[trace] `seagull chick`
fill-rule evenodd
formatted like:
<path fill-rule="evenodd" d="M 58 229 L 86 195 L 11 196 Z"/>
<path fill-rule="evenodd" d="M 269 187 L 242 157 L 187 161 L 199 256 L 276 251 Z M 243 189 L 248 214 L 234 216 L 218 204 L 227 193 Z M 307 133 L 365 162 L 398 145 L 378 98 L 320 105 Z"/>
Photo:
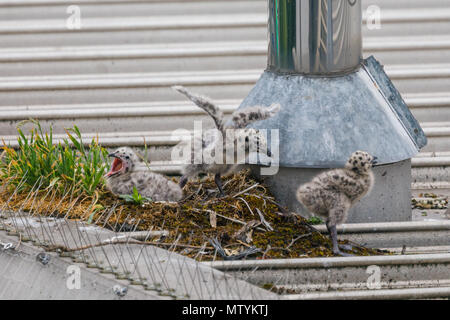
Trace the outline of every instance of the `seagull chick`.
<path fill-rule="evenodd" d="M 248 163 L 249 156 L 253 151 L 260 155 L 264 154 L 271 158 L 271 154 L 267 147 L 267 143 L 265 135 L 257 129 L 245 128 L 248 125 L 254 122 L 267 119 L 275 115 L 280 109 L 280 104 L 274 104 L 269 107 L 254 106 L 243 109 L 237 110 L 231 115 L 231 125 L 226 125 L 222 111 L 208 98 L 200 95 L 192 93 L 184 87 L 180 86 L 173 86 L 172 88 L 186 96 L 209 115 L 212 117 L 217 130 L 204 132 L 202 136 L 193 138 L 202 141 L 194 141 L 194 145 L 201 145 L 203 153 L 209 154 L 214 157 L 216 150 L 222 150 L 221 158 L 223 163 L 206 163 L 203 161 L 199 164 L 195 163 L 193 151 L 190 163 L 183 166 L 182 171 L 183 175 L 180 181 L 180 186 L 184 187 L 189 178 L 197 176 L 202 173 L 211 173 L 215 175 L 215 182 L 221 195 L 224 196 L 221 179 L 221 176 L 238 170 L 240 164 Z M 228 163 L 227 159 L 227 150 L 233 150 L 233 163 Z M 241 146 L 244 146 L 244 152 L 241 153 L 236 150 Z"/>
<path fill-rule="evenodd" d="M 343 169 L 336 169 L 325 171 L 314 177 L 312 181 L 299 187 L 296 195 L 299 202 L 311 212 L 319 216 L 326 218 L 326 225 L 333 243 L 333 253 L 342 256 L 350 256 L 341 252 L 338 245 L 337 236 L 336 225 L 345 223 L 349 209 L 359 200 L 371 191 L 374 183 L 374 177 L 371 167 L 376 164 L 376 158 L 363 151 L 356 151 L 351 156 Z"/>
<path fill-rule="evenodd" d="M 136 187 L 137 191 L 144 197 L 150 198 L 154 201 L 177 201 L 181 200 L 183 193 L 180 187 L 172 181 L 168 180 L 165 176 L 152 172 L 146 168 L 143 170 L 138 170 L 138 167 L 143 168 L 143 164 L 133 150 L 127 147 L 122 147 L 107 156 L 114 158 L 110 171 L 105 176 L 107 189 L 116 195 L 133 194 L 133 187 Z"/>

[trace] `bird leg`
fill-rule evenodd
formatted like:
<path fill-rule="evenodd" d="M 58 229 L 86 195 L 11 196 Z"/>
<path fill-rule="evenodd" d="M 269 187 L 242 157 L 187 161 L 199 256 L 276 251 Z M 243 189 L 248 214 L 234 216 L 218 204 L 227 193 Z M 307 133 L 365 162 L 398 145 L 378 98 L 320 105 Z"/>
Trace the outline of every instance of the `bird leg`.
<path fill-rule="evenodd" d="M 188 180 L 188 177 L 186 176 L 182 176 L 179 183 L 180 188 L 183 188 L 186 184 Z"/>
<path fill-rule="evenodd" d="M 222 184 L 221 177 L 220 173 L 216 173 L 215 176 L 215 182 L 219 190 L 221 196 L 224 197 L 225 195 L 224 191 L 223 190 Z"/>
<path fill-rule="evenodd" d="M 353 256 L 352 254 L 348 254 L 340 251 L 340 250 L 337 238 L 337 232 L 336 225 L 330 225 L 329 221 L 328 223 L 327 221 L 326 225 L 332 241 L 333 245 L 333 252 L 335 255 L 339 255 L 345 257 Z"/>

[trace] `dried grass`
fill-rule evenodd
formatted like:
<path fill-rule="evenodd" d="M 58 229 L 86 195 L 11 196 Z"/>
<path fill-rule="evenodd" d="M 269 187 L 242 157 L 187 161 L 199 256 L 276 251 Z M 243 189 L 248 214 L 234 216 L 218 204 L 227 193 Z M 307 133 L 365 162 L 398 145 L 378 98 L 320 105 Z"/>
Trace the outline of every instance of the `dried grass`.
<path fill-rule="evenodd" d="M 319 257 L 333 256 L 331 242 L 328 237 L 318 232 L 303 218 L 299 216 L 286 215 L 286 210 L 277 205 L 266 187 L 250 177 L 249 172 L 244 171 L 224 178 L 224 189 L 227 196 L 219 199 L 213 177 L 206 177 L 197 181 L 189 182 L 184 189 L 185 198 L 178 203 L 154 202 L 137 205 L 128 203 L 101 189 L 95 195 L 82 198 L 76 198 L 47 190 L 38 191 L 32 198 L 25 194 L 17 194 L 9 200 L 8 208 L 12 210 L 20 208 L 25 211 L 30 210 L 40 215 L 83 220 L 119 232 L 127 231 L 168 230 L 170 235 L 147 244 L 157 245 L 200 260 L 231 259 L 251 249 L 252 254 L 247 257 L 257 259 Z M 353 244 L 355 249 L 351 252 L 356 255 L 377 255 L 387 253 L 379 250 L 369 249 Z M 0 207 L 12 196 L 4 189 L 0 194 Z M 217 250 L 218 243 L 224 250 Z"/>

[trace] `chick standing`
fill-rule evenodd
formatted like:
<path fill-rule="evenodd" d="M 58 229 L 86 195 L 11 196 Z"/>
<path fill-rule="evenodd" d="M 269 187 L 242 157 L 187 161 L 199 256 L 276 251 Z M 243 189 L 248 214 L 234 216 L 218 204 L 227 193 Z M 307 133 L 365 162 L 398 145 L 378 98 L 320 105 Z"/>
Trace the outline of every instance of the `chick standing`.
<path fill-rule="evenodd" d="M 143 168 L 143 165 L 134 151 L 127 147 L 122 147 L 108 155 L 114 158 L 110 171 L 105 176 L 107 189 L 117 195 L 132 194 L 135 186 L 140 195 L 156 201 L 177 201 L 181 200 L 183 193 L 179 186 L 162 175 L 146 170 L 137 170 L 140 164 Z"/>
<path fill-rule="evenodd" d="M 268 157 L 271 157 L 270 151 L 267 150 L 267 143 L 265 137 L 259 130 L 245 127 L 254 122 L 267 119 L 275 115 L 280 109 L 280 104 L 274 104 L 269 107 L 254 106 L 235 111 L 231 116 L 231 124 L 226 126 L 222 112 L 209 98 L 196 94 L 192 93 L 182 86 L 171 87 L 186 96 L 198 106 L 211 116 L 215 124 L 217 130 L 213 133 L 209 132 L 200 137 L 201 141 L 193 141 L 197 143 L 209 154 L 214 154 L 217 144 L 222 144 L 222 159 L 226 159 L 226 151 L 230 149 L 234 150 L 233 159 L 236 161 L 232 164 L 226 163 L 204 163 L 196 164 L 192 156 L 191 162 L 183 166 L 182 171 L 183 175 L 180 181 L 180 186 L 184 187 L 190 177 L 194 177 L 201 173 L 211 173 L 215 175 L 215 182 L 221 195 L 224 195 L 221 179 L 221 176 L 227 174 L 236 170 L 240 164 L 246 163 L 251 152 L 251 145 L 256 146 L 256 153 L 265 152 Z M 240 159 L 241 155 L 238 154 L 236 149 L 234 148 L 235 144 L 245 146 L 244 159 Z M 229 129 L 233 130 L 231 140 L 227 134 Z"/>
<path fill-rule="evenodd" d="M 371 191 L 374 183 L 374 176 L 371 168 L 376 162 L 376 158 L 363 151 L 356 151 L 351 156 L 343 169 L 337 169 L 326 171 L 314 177 L 312 181 L 299 187 L 296 195 L 299 202 L 305 206 L 308 210 L 317 215 L 326 218 L 326 225 L 330 235 L 333 245 L 333 253 L 344 256 L 349 256 L 340 251 L 337 240 L 337 236 L 336 225 L 341 224 L 346 221 L 347 215 L 350 208 L 359 200 Z"/>

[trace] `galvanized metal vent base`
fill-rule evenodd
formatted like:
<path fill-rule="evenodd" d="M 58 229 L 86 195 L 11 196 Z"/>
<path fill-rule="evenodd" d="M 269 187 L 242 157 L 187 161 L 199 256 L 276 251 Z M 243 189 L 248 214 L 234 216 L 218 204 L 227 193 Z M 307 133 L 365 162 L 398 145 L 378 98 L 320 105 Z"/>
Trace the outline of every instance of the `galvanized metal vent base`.
<path fill-rule="evenodd" d="M 370 194 L 365 197 L 350 210 L 346 223 L 392 222 L 399 221 L 412 221 L 411 200 L 411 160 L 406 160 L 398 163 L 376 167 L 374 171 L 376 182 Z M 305 217 L 310 217 L 311 214 L 298 202 L 295 196 L 296 191 L 299 185 L 308 182 L 316 175 L 327 169 L 303 168 L 295 168 L 281 167 L 276 175 L 272 176 L 259 176 L 260 171 L 258 166 L 254 166 L 252 172 L 268 186 L 272 193 L 280 204 L 287 207 L 292 211 L 300 214 Z"/>
<path fill-rule="evenodd" d="M 280 153 L 279 162 L 281 167 L 324 168 L 343 167 L 351 153 L 357 150 L 364 150 L 379 158 L 379 164 L 389 164 L 412 158 L 426 143 L 426 136 L 379 63 L 372 57 L 365 61 L 356 72 L 342 76 L 326 77 L 299 75 L 282 75 L 266 71 L 261 77 L 239 108 L 256 105 L 269 106 L 273 103 L 281 103 L 281 110 L 275 117 L 250 125 L 255 128 L 279 129 L 280 142 L 279 147 Z"/>
<path fill-rule="evenodd" d="M 417 154 L 427 141 L 424 133 L 382 67 L 374 58 L 371 57 L 364 61 L 356 72 L 340 76 L 324 77 L 301 75 L 284 75 L 266 71 L 239 108 L 256 105 L 270 106 L 273 102 L 281 104 L 281 110 L 275 117 L 250 125 L 255 128 L 279 129 L 279 173 L 273 176 L 267 176 L 266 180 L 279 202 L 307 216 L 308 212 L 295 200 L 295 192 L 300 184 L 307 182 L 324 169 L 343 167 L 351 153 L 357 150 L 364 150 L 378 157 L 380 166 L 376 168 L 376 182 L 372 193 L 351 211 L 348 222 L 406 221 L 411 219 L 411 209 L 410 204 L 411 164 L 410 159 Z"/>

